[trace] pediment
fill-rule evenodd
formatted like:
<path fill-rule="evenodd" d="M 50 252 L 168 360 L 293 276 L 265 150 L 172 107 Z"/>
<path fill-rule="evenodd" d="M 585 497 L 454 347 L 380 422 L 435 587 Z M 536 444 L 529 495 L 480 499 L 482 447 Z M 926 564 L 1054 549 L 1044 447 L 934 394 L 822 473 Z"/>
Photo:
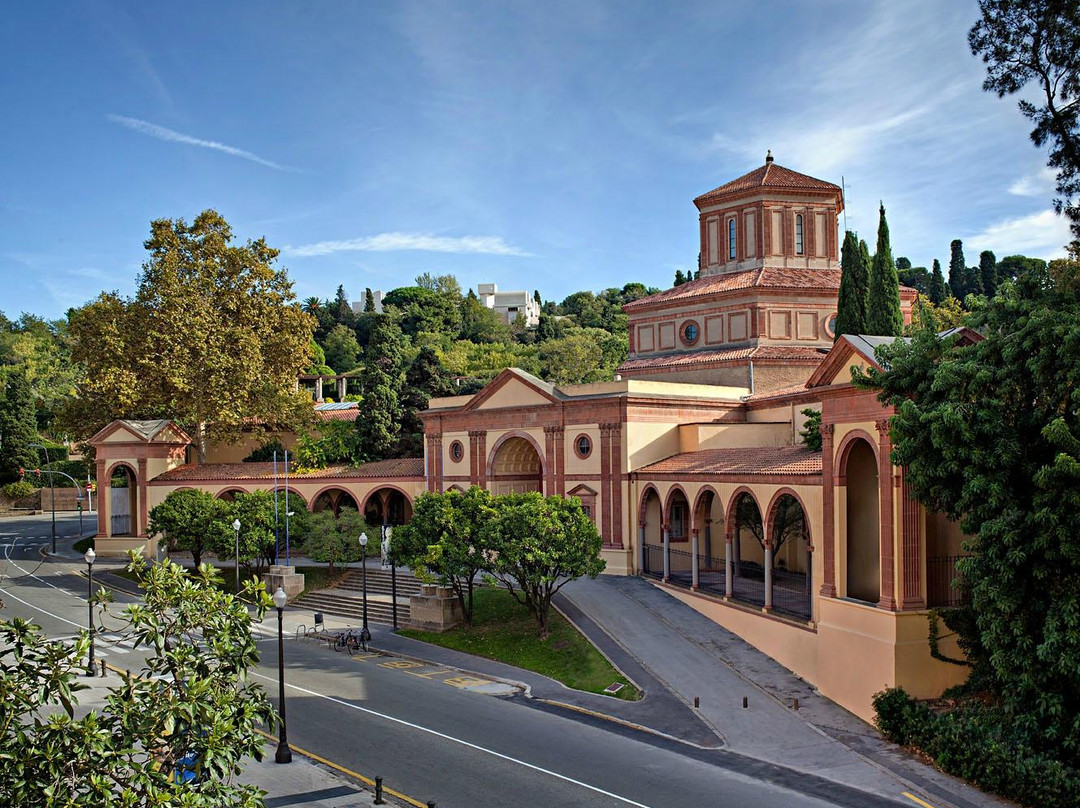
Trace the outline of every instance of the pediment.
<path fill-rule="evenodd" d="M 806 383 L 807 388 L 816 388 L 842 384 L 851 384 L 851 368 L 856 367 L 864 371 L 871 367 L 878 368 L 874 356 L 848 340 L 846 336 L 841 336 Z"/>
<path fill-rule="evenodd" d="M 544 405 L 554 403 L 560 400 L 553 386 L 516 368 L 510 368 L 503 371 L 466 406 L 464 410 L 482 410 Z"/>
<path fill-rule="evenodd" d="M 584 484 L 580 484 L 568 492 L 567 491 L 567 496 L 574 496 L 579 498 L 588 497 L 595 497 L 599 493 L 588 486 Z"/>
<path fill-rule="evenodd" d="M 149 443 L 187 445 L 193 441 L 179 426 L 169 420 L 145 421 L 131 421 L 122 419 L 111 422 L 87 441 L 92 445 L 113 444 Z"/>

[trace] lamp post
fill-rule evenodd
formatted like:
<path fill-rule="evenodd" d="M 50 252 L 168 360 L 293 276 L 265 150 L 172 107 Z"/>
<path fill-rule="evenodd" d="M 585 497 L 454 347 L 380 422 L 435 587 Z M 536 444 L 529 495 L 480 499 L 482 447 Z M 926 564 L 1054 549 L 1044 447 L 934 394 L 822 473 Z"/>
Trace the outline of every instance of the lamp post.
<path fill-rule="evenodd" d="M 89 646 L 89 659 L 86 676 L 95 676 L 95 658 L 94 635 L 93 608 L 92 600 L 93 592 L 93 566 L 96 556 L 95 552 L 92 548 L 88 548 L 84 555 L 84 559 L 88 567 L 88 596 L 87 600 L 88 606 Z"/>
<path fill-rule="evenodd" d="M 55 556 L 56 550 L 56 523 L 55 518 L 56 514 L 55 501 L 55 479 L 51 472 L 50 475 L 51 507 L 52 517 L 52 528 L 51 551 Z M 46 467 L 51 465 L 48 454 L 48 447 L 42 444 L 32 443 L 28 446 L 41 449 L 45 452 Z"/>
<path fill-rule="evenodd" d="M 291 763 L 292 757 L 292 752 L 287 740 L 286 723 L 286 711 L 284 673 L 283 633 L 283 611 L 288 598 L 280 586 L 273 596 L 273 602 L 278 614 L 278 629 L 279 651 L 278 657 L 279 677 L 279 712 L 280 716 L 279 733 L 279 743 L 276 751 L 275 762 L 281 764 Z"/>
<path fill-rule="evenodd" d="M 362 627 L 364 632 L 368 633 L 368 609 L 366 579 L 366 547 L 368 542 L 368 538 L 366 532 L 362 532 L 359 538 L 359 542 L 362 549 L 362 586 L 363 608 L 362 613 L 363 623 Z"/>
<path fill-rule="evenodd" d="M 238 569 L 239 565 L 239 533 L 241 526 L 239 519 L 235 519 L 232 525 L 235 532 L 235 588 L 237 593 L 239 593 L 239 573 Z"/>

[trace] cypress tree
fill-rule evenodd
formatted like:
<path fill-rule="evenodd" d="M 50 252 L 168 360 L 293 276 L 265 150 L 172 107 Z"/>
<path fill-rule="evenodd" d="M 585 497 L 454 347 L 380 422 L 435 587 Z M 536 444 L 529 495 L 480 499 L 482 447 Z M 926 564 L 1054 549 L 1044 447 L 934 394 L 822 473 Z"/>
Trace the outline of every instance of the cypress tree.
<path fill-rule="evenodd" d="M 677 269 L 675 273 L 673 286 L 678 286 L 682 285 L 687 281 L 682 269 Z"/>
<path fill-rule="evenodd" d="M 965 288 L 966 294 L 983 294 L 984 292 L 980 269 L 979 267 L 967 267 L 965 273 Z"/>
<path fill-rule="evenodd" d="M 375 305 L 373 293 L 370 288 L 365 288 L 365 301 L 363 311 L 366 313 L 370 313 L 375 312 Z"/>
<path fill-rule="evenodd" d="M 402 334 L 400 329 L 388 314 L 374 314 L 365 359 L 360 377 L 363 389 L 363 416 L 354 422 L 358 441 L 357 455 L 365 461 L 379 460 L 392 457 L 397 446 L 402 414 L 400 399 L 402 384 Z"/>
<path fill-rule="evenodd" d="M 32 468 L 39 463 L 38 452 L 29 445 L 38 440 L 36 425 L 36 411 L 35 400 L 24 368 L 10 368 L 2 379 L 0 407 L 0 480 L 11 482 L 18 479 L 18 468 Z"/>
<path fill-rule="evenodd" d="M 965 297 L 968 291 L 966 284 L 966 269 L 962 241 L 957 239 L 951 242 L 950 249 L 950 265 L 948 282 L 951 294 L 961 300 Z"/>
<path fill-rule="evenodd" d="M 929 291 L 929 298 L 934 305 L 940 305 L 948 297 L 948 293 L 940 263 L 938 259 L 934 259 Z"/>
<path fill-rule="evenodd" d="M 867 328 L 869 334 L 881 336 L 901 336 L 904 324 L 900 304 L 898 275 L 891 253 L 889 231 L 885 215 L 885 210 L 882 203 L 880 210 L 877 246 L 871 269 L 867 311 Z"/>
<path fill-rule="evenodd" d="M 869 285 L 869 267 L 863 263 L 863 256 L 854 232 L 846 231 L 842 246 L 841 277 L 835 333 L 836 338 L 843 334 L 859 334 L 866 333 L 866 318 L 867 296 Z"/>
<path fill-rule="evenodd" d="M 987 250 L 982 252 L 980 255 L 979 269 L 984 293 L 990 298 L 995 294 L 997 285 L 997 271 L 996 267 L 997 263 L 995 254 L 991 251 Z"/>

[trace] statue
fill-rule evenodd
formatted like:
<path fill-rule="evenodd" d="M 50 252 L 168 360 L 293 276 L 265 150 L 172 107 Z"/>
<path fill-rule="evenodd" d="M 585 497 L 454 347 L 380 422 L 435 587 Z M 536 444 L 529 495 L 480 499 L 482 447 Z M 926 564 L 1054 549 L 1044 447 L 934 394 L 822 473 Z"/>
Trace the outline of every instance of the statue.
<path fill-rule="evenodd" d="M 392 528 L 389 526 L 383 526 L 383 536 L 381 544 L 381 558 L 383 570 L 389 569 L 391 565 L 389 558 L 391 539 L 391 534 Z"/>

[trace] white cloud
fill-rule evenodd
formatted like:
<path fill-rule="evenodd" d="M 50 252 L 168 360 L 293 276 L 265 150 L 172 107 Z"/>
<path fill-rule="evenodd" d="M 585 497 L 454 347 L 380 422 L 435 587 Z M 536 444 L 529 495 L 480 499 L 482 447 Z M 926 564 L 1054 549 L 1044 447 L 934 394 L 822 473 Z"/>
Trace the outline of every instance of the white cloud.
<path fill-rule="evenodd" d="M 1024 175 L 1017 179 L 1008 189 L 1010 194 L 1022 196 L 1041 196 L 1053 193 L 1056 177 L 1056 173 L 1048 167 L 1044 166 L 1034 173 Z"/>
<path fill-rule="evenodd" d="M 283 247 L 283 254 L 304 257 L 326 255 L 341 252 L 357 251 L 368 252 L 406 251 L 406 250 L 464 254 L 482 254 L 529 257 L 530 253 L 504 242 L 500 236 L 467 236 L 456 238 L 412 233 L 391 232 L 346 240 L 328 241 L 294 247 Z"/>
<path fill-rule="evenodd" d="M 119 115 L 109 114 L 106 119 L 137 132 L 168 142 L 174 142 L 213 150 L 254 162 L 267 167 L 283 171 L 292 171 L 296 170 L 261 157 L 249 151 L 218 142 L 198 138 L 171 130 L 144 120 Z"/>
<path fill-rule="evenodd" d="M 992 250 L 1000 257 L 1013 254 L 1020 254 L 1046 259 L 1059 258 L 1065 255 L 1064 245 L 1072 241 L 1068 221 L 1050 209 L 1033 214 L 1006 219 L 990 225 L 980 233 L 964 237 L 964 243 L 980 251 L 986 249 Z"/>

